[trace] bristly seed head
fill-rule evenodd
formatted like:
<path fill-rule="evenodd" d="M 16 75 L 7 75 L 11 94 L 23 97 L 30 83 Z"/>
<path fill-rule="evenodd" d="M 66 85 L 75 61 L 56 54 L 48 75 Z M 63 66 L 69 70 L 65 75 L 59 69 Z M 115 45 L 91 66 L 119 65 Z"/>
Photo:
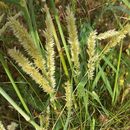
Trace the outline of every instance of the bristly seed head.
<path fill-rule="evenodd" d="M 95 68 L 95 64 L 98 58 L 98 54 L 96 54 L 95 48 L 96 44 L 97 32 L 96 31 L 92 31 L 89 36 L 88 39 L 87 43 L 88 47 L 87 48 L 87 52 L 89 57 L 87 66 L 88 70 L 87 69 L 88 75 L 88 79 L 92 80 L 93 78 Z"/>
<path fill-rule="evenodd" d="M 71 58 L 74 64 L 74 68 L 75 68 L 77 74 L 79 74 L 80 65 L 79 60 L 80 49 L 79 45 L 80 46 L 77 33 L 78 33 L 75 22 L 75 18 L 73 13 L 68 6 L 66 13 L 67 13 L 66 19 L 67 21 L 67 25 L 69 36 L 68 42 L 69 42 L 71 49 Z"/>
<path fill-rule="evenodd" d="M 41 86 L 43 90 L 49 94 L 54 93 L 54 89 L 51 87 L 49 85 L 48 81 L 39 73 L 38 69 L 36 69 L 33 65 L 27 58 L 23 56 L 23 54 L 14 48 L 15 49 L 10 49 L 8 50 L 8 54 L 14 59 L 23 70 L 24 71 L 29 75 L 31 76 L 34 81 L 35 79 L 35 82 Z"/>

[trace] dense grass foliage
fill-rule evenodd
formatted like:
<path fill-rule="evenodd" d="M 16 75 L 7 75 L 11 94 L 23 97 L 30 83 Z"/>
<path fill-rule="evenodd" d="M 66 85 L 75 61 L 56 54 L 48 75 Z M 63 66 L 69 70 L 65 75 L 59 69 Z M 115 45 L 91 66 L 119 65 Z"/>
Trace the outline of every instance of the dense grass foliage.
<path fill-rule="evenodd" d="M 0 83 L 0 130 L 54 130 L 130 130 L 130 98 L 129 94 L 130 90 L 130 56 L 129 52 L 130 28 L 129 20 L 130 16 L 130 4 L 128 0 L 93 0 L 80 0 L 82 1 L 70 0 L 56 1 L 50 0 L 46 1 L 24 0 L 4 0 L 0 2 L 0 68 L 1 66 L 0 74 L 1 78 Z"/>

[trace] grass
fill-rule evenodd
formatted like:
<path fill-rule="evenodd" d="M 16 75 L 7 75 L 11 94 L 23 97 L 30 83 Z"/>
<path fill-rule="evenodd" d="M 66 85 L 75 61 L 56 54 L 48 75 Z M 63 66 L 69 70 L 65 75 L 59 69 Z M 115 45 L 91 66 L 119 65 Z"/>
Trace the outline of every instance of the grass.
<path fill-rule="evenodd" d="M 1 111 L 0 114 L 0 129 L 4 130 L 3 126 L 8 129 L 6 126 L 12 122 L 16 122 L 19 125 L 14 129 L 27 130 L 62 130 L 121 130 L 130 130 L 130 124 L 129 122 L 130 116 L 129 94 L 130 90 L 129 86 L 130 82 L 129 77 L 130 77 L 129 46 L 129 33 L 130 29 L 129 20 L 130 13 L 129 8 L 129 1 L 125 0 L 119 1 L 120 0 L 109 1 L 105 0 L 97 1 L 78 1 L 72 0 L 68 2 L 64 0 L 63 2 L 50 0 L 46 2 L 29 0 L 30 2 L 23 0 L 5 0 L 0 3 L 1 10 L 0 25 L 0 76 L 2 77 L 0 80 L 0 106 Z M 13 108 L 14 113 L 10 112 Z"/>

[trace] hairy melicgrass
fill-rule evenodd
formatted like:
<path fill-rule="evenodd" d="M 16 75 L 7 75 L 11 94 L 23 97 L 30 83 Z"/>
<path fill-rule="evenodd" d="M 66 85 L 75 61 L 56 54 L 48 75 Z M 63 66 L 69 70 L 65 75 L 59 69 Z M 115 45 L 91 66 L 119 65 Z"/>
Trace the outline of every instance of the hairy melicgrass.
<path fill-rule="evenodd" d="M 45 43 L 45 50 L 37 46 L 37 43 L 39 43 L 37 29 L 32 28 L 32 24 L 36 24 L 35 17 L 33 12 L 29 14 L 30 9 L 34 9 L 32 1 L 27 5 L 27 1 L 23 0 L 23 2 L 19 3 L 22 7 L 26 6 L 26 11 L 25 11 L 28 16 L 29 20 L 27 20 L 31 25 L 29 28 L 30 34 L 18 21 L 11 17 L 9 18 L 8 27 L 11 27 L 15 35 L 22 46 L 24 48 L 25 52 L 16 48 L 12 49 L 8 49 L 8 53 L 16 62 L 24 72 L 28 74 L 43 90 L 48 95 L 38 95 L 43 97 L 44 110 L 38 116 L 40 120 L 40 128 L 53 130 L 58 129 L 62 129 L 66 130 L 71 129 L 82 129 L 80 130 L 93 129 L 91 130 L 97 129 L 97 125 L 101 125 L 98 120 L 98 116 L 103 115 L 109 119 L 112 114 L 108 111 L 112 111 L 109 105 L 112 101 L 113 105 L 112 108 L 114 108 L 117 101 L 120 100 L 118 97 L 120 93 L 120 89 L 118 87 L 118 76 L 119 76 L 121 61 L 122 45 L 121 43 L 120 51 L 117 63 L 117 67 L 111 62 L 113 61 L 111 58 L 113 54 L 109 55 L 110 49 L 113 49 L 116 45 L 120 45 L 121 41 L 125 38 L 129 31 L 129 24 L 126 24 L 121 30 L 117 31 L 113 30 L 109 30 L 103 33 L 98 34 L 98 32 L 92 30 L 86 38 L 87 39 L 86 44 L 83 45 L 84 50 L 82 57 L 85 57 L 83 62 L 83 58 L 81 58 L 81 51 L 82 52 L 78 36 L 78 33 L 76 23 L 77 22 L 73 13 L 69 7 L 67 9 L 67 17 L 66 15 L 68 34 L 68 39 L 64 36 L 61 26 L 60 20 L 55 6 L 53 7 L 55 20 L 58 27 L 57 29 L 54 23 L 49 10 L 45 4 L 46 16 L 46 29 L 44 29 Z M 37 124 L 28 116 L 22 110 L 23 118 L 25 115 L 25 119 L 29 117 L 29 120 L 26 120 L 30 123 L 36 128 Z M 114 76 L 116 72 L 115 81 L 110 78 L 112 78 L 107 71 L 107 67 L 112 70 Z M 107 42 L 105 48 L 101 51 L 100 45 L 102 45 L 102 40 Z M 0 89 L 1 94 L 6 98 L 8 97 L 10 103 L 14 102 Z M 124 90 L 124 97 L 122 97 L 122 104 L 124 103 L 124 99 L 127 94 Z M 56 45 L 58 52 L 58 55 L 54 48 Z M 61 86 L 67 83 L 65 89 Z M 14 104 L 15 109 L 18 110 L 19 108 Z M 79 67 L 83 67 L 82 70 L 84 73 L 80 72 L 81 68 Z M 117 121 L 117 116 L 112 119 Z M 39 89 L 34 84 L 33 86 L 34 88 Z M 44 57 L 41 52 L 45 51 Z M 55 1 L 51 0 L 53 6 Z M 61 60 L 62 65 L 57 61 Z M 33 94 L 30 94 L 34 100 Z M 110 125 L 109 123 L 106 126 L 106 127 Z M 63 48 L 61 43 L 61 42 L 63 43 Z M 113 82 L 115 83 L 113 88 Z M 34 30 L 30 30 L 31 28 Z M 105 100 L 103 99 L 105 96 Z M 120 111 L 123 112 L 124 110 Z"/>

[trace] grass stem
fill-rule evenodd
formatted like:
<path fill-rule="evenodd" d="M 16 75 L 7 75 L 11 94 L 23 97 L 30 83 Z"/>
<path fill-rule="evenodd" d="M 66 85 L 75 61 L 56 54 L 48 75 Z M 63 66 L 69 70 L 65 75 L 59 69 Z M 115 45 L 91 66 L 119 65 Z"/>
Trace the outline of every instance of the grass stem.
<path fill-rule="evenodd" d="M 42 130 L 42 128 L 37 124 L 24 112 L 12 99 L 2 88 L 1 86 L 0 89 L 0 93 L 12 106 L 24 117 L 26 121 L 30 123 L 34 126 L 36 130 Z"/>

